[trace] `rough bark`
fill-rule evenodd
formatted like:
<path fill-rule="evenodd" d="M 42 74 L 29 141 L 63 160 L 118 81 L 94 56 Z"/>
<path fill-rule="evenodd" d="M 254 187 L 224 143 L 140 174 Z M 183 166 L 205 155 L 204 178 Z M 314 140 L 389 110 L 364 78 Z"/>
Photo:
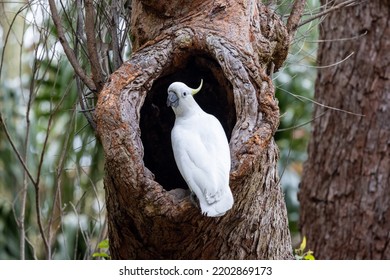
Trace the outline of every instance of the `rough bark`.
<path fill-rule="evenodd" d="M 133 1 L 132 12 L 134 47 L 135 52 L 130 60 L 123 64 L 111 77 L 100 94 L 96 110 L 97 132 L 105 150 L 106 168 L 105 184 L 109 226 L 110 251 L 114 259 L 286 259 L 293 257 L 283 194 L 279 184 L 276 165 L 278 153 L 273 137 L 279 122 L 279 112 L 272 82 L 267 72 L 273 63 L 277 69 L 283 63 L 288 51 L 288 34 L 281 20 L 257 1 L 238 1 Z M 197 86 L 202 77 L 205 87 L 196 99 L 203 109 L 219 118 L 230 141 L 232 164 L 230 183 L 235 199 L 235 206 L 222 218 L 209 218 L 202 216 L 189 200 L 186 186 L 175 165 L 169 136 L 174 122 L 174 113 L 166 106 L 167 88 L 173 81 L 182 81 L 193 87 Z"/>
<path fill-rule="evenodd" d="M 301 204 L 301 217 L 302 233 L 307 236 L 309 248 L 313 250 L 317 258 L 324 259 L 390 259 L 390 122 L 390 58 L 389 54 L 390 44 L 390 1 L 367 1 L 359 5 L 339 10 L 329 15 L 321 25 L 320 39 L 324 40 L 319 49 L 319 65 L 329 65 L 341 60 L 353 52 L 353 56 L 337 66 L 319 69 L 315 97 L 318 102 L 337 108 L 364 115 L 363 117 L 317 107 L 313 115 L 317 116 L 327 111 L 324 116 L 314 120 L 312 136 L 309 145 L 309 157 L 305 167 L 299 197 Z"/>

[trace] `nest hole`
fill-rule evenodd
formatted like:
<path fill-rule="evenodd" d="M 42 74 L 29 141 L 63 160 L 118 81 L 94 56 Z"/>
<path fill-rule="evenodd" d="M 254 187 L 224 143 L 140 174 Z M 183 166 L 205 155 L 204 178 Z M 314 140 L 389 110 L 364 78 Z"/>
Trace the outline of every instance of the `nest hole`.
<path fill-rule="evenodd" d="M 204 111 L 215 116 L 221 123 L 229 140 L 236 121 L 236 115 L 234 103 L 233 89 L 231 84 L 224 75 L 222 70 L 216 61 L 206 56 L 197 55 L 189 57 L 180 63 L 165 71 L 165 74 L 155 81 L 145 100 L 141 110 L 140 126 L 141 130 L 141 138 L 144 148 L 144 161 L 145 165 L 155 176 L 155 180 L 167 190 L 177 189 L 175 188 L 189 189 L 181 175 L 177 167 L 175 162 L 171 144 L 171 131 L 174 125 L 175 117 L 173 110 L 166 105 L 167 94 L 167 90 L 170 84 L 176 81 L 182 82 L 193 88 L 197 88 L 200 84 L 200 80 L 203 79 L 203 86 L 201 91 L 193 97 Z"/>

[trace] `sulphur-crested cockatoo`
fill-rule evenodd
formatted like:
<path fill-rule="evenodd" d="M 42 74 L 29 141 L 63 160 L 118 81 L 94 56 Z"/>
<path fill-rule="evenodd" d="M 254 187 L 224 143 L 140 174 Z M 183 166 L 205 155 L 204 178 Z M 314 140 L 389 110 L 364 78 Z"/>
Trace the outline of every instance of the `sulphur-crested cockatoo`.
<path fill-rule="evenodd" d="M 226 211 L 232 208 L 234 200 L 229 186 L 230 160 L 230 152 L 228 142 L 224 131 L 220 123 L 214 116 L 204 112 L 196 102 L 193 97 L 202 88 L 203 80 L 197 89 L 193 89 L 181 82 L 174 82 L 169 86 L 168 91 L 167 105 L 172 107 L 176 117 L 174 126 L 171 133 L 172 146 L 176 163 L 181 174 L 192 192 L 197 196 L 202 213 L 207 216 L 216 217 L 224 215 Z"/>

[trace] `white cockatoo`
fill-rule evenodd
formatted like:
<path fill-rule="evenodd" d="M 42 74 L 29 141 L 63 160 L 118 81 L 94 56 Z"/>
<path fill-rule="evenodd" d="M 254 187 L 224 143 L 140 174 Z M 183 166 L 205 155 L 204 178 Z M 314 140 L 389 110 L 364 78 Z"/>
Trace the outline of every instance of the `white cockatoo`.
<path fill-rule="evenodd" d="M 192 193 L 198 198 L 200 207 L 203 214 L 210 217 L 216 217 L 224 215 L 228 210 L 232 208 L 234 201 L 232 193 L 229 186 L 229 176 L 231 163 L 229 145 L 224 131 L 219 121 L 214 116 L 204 112 L 196 102 L 193 97 L 202 88 L 203 80 L 197 89 L 193 89 L 181 82 L 174 82 L 169 86 L 168 91 L 167 105 L 172 107 L 176 117 L 174 126 L 171 133 L 172 146 L 176 163 L 181 174 L 185 180 Z"/>

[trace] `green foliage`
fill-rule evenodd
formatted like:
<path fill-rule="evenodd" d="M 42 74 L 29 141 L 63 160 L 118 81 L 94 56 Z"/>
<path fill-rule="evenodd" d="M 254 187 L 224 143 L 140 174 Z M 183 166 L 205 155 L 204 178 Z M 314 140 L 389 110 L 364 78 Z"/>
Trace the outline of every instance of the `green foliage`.
<path fill-rule="evenodd" d="M 106 240 L 101 241 L 98 245 L 99 252 L 97 252 L 93 253 L 92 257 L 94 258 L 109 259 L 111 258 L 109 254 L 109 243 L 108 239 L 104 239 Z"/>
<path fill-rule="evenodd" d="M 313 254 L 314 252 L 310 250 L 307 250 L 305 253 L 306 245 L 306 237 L 304 236 L 301 243 L 299 248 L 294 250 L 294 255 L 297 260 L 315 260 L 315 258 Z"/>

